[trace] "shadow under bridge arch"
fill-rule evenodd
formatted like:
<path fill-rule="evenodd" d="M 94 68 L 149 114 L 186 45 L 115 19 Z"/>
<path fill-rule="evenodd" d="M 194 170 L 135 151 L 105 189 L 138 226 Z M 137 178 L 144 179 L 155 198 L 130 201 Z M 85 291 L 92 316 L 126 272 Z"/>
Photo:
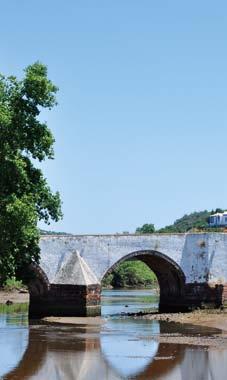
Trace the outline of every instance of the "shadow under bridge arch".
<path fill-rule="evenodd" d="M 133 252 L 123 257 L 112 265 L 105 273 L 103 277 L 111 272 L 121 263 L 128 260 L 139 260 L 145 263 L 155 274 L 158 280 L 160 289 L 159 312 L 166 312 L 183 311 L 187 309 L 185 302 L 185 276 L 181 268 L 176 262 L 166 255 L 157 251 L 149 250 L 142 250 Z"/>

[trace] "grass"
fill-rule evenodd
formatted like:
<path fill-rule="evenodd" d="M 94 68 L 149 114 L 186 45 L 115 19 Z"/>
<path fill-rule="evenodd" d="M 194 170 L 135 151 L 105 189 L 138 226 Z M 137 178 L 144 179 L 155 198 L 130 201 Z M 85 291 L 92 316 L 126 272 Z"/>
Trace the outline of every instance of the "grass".
<path fill-rule="evenodd" d="M 11 304 L 13 305 L 0 304 L 0 314 L 10 314 L 15 313 L 28 312 L 28 303 L 22 303 L 20 304 Z"/>

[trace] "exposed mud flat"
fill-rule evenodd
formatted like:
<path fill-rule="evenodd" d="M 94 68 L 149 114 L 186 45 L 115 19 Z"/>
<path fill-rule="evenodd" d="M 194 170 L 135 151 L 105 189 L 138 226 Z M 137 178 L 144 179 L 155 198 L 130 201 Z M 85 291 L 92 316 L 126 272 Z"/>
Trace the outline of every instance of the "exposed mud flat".
<path fill-rule="evenodd" d="M 177 344 L 195 346 L 208 347 L 213 347 L 220 350 L 227 349 L 227 313 L 216 311 L 194 311 L 196 312 L 186 313 L 152 314 L 128 316 L 126 315 L 118 317 L 124 320 L 124 319 L 133 318 L 131 319 L 154 320 L 164 322 L 165 328 L 158 334 L 149 334 L 145 339 L 143 335 L 141 339 L 151 340 L 155 340 L 160 343 Z M 44 319 L 46 322 L 73 325 L 85 325 L 89 329 L 96 326 L 100 326 L 106 323 L 109 319 L 98 317 L 48 317 Z M 140 340 L 138 335 L 136 339 Z"/>
<path fill-rule="evenodd" d="M 185 313 L 167 313 L 159 314 L 159 313 L 140 315 L 134 315 L 133 318 L 139 318 L 149 320 L 156 320 L 170 322 L 187 323 L 201 326 L 205 326 L 222 330 L 222 331 L 227 333 L 227 311 L 209 310 L 197 310 L 197 311 Z"/>
<path fill-rule="evenodd" d="M 73 325 L 78 325 L 95 326 L 99 326 L 104 324 L 105 322 L 105 320 L 100 317 L 46 317 L 42 319 L 44 320 L 44 321 L 52 323 L 66 324 Z"/>
<path fill-rule="evenodd" d="M 7 301 L 9 301 L 15 304 L 15 303 L 18 304 L 29 303 L 29 293 L 22 293 L 19 291 L 11 291 L 7 292 L 7 291 L 0 290 L 0 304 L 6 304 Z"/>
<path fill-rule="evenodd" d="M 174 336 L 170 335 L 161 335 L 157 337 L 153 337 L 152 339 L 154 339 L 160 343 L 179 344 L 180 344 L 199 347 L 200 346 L 206 348 L 211 347 L 222 350 L 226 350 L 227 348 L 227 334 L 226 336 L 220 335 L 222 336 L 211 335 L 210 337 L 200 336 L 202 337 L 196 336 Z"/>

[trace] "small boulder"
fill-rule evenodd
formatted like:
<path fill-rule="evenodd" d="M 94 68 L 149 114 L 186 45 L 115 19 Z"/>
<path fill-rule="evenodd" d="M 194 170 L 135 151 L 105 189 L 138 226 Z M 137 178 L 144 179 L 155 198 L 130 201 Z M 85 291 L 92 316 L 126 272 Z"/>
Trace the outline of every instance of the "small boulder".
<path fill-rule="evenodd" d="M 6 304 L 8 306 L 13 304 L 13 302 L 9 300 L 8 300 L 7 299 Z"/>

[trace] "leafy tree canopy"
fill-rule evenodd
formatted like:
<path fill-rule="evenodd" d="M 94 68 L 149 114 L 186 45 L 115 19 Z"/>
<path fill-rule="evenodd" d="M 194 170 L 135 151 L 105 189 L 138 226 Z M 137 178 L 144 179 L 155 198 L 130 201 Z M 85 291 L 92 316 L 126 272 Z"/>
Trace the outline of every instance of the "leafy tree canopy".
<path fill-rule="evenodd" d="M 43 108 L 51 109 L 56 103 L 55 95 L 58 88 L 48 79 L 46 66 L 37 62 L 26 68 L 24 78 L 20 80 L 13 76 L 7 77 L 0 75 L 0 166 L 1 170 L 0 181 L 0 283 L 4 282 L 6 278 L 20 274 L 31 261 L 39 262 L 39 231 L 37 227 L 38 220 L 43 220 L 48 224 L 50 219 L 57 221 L 62 217 L 61 204 L 59 193 L 52 193 L 40 169 L 35 167 L 35 160 L 42 161 L 47 158 L 52 159 L 54 154 L 53 149 L 54 138 L 46 123 L 41 122 L 39 118 L 40 113 Z"/>

